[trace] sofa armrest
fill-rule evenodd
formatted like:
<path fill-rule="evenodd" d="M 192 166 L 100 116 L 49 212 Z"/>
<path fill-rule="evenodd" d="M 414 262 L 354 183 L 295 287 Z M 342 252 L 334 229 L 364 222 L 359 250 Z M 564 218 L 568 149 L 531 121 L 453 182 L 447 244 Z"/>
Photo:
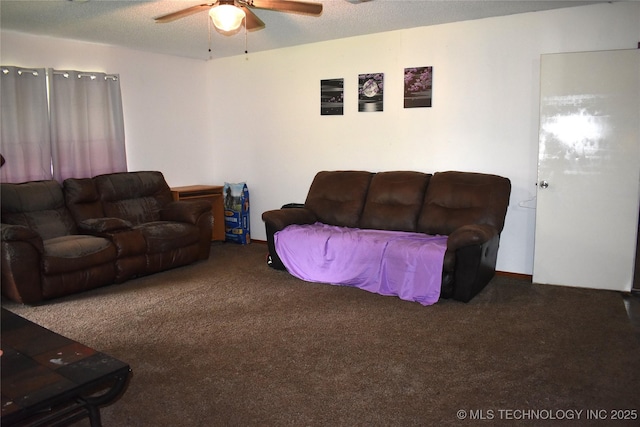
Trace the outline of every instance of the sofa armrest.
<path fill-rule="evenodd" d="M 38 234 L 26 227 L 15 225 L 1 224 L 1 241 L 0 245 L 1 259 L 1 265 L 0 269 L 1 275 L 2 294 L 15 301 L 25 304 L 33 304 L 43 300 L 40 275 L 41 269 L 41 261 L 44 248 L 42 240 Z"/>
<path fill-rule="evenodd" d="M 25 242 L 31 244 L 41 255 L 44 251 L 44 247 L 40 235 L 30 228 L 18 225 L 0 224 L 0 234 L 2 242 Z"/>
<path fill-rule="evenodd" d="M 316 222 L 317 218 L 315 214 L 306 208 L 293 207 L 295 208 L 286 208 L 267 211 L 262 214 L 262 218 L 268 228 L 274 231 L 278 231 L 284 229 L 286 226 L 294 224 L 312 224 Z"/>
<path fill-rule="evenodd" d="M 209 257 L 213 226 L 213 213 L 211 201 L 201 199 L 199 200 L 182 200 L 174 201 L 164 206 L 160 211 L 160 219 L 167 221 L 171 221 L 187 223 L 194 225 L 199 229 L 198 260 L 204 260 Z"/>
<path fill-rule="evenodd" d="M 110 217 L 103 217 L 84 220 L 78 223 L 78 228 L 82 233 L 104 238 L 108 239 L 115 246 L 118 259 L 121 260 L 125 258 L 143 256 L 147 250 L 146 242 L 141 230 L 135 227 L 128 221 L 120 218 Z M 116 282 L 121 283 L 127 278 L 133 275 L 127 271 L 125 266 L 121 262 L 116 265 L 117 271 Z"/>
<path fill-rule="evenodd" d="M 303 208 L 305 207 L 304 203 L 297 203 L 293 202 L 295 203 L 288 203 L 280 207 L 283 209 L 298 208 Z"/>
<path fill-rule="evenodd" d="M 453 251 L 457 250 L 464 247 L 474 245 L 482 245 L 489 241 L 498 235 L 498 231 L 492 226 L 484 224 L 469 224 L 461 227 L 453 231 L 449 236 L 447 242 L 447 249 Z"/>
<path fill-rule="evenodd" d="M 23 226 L 6 224 L 0 224 L 0 231 L 2 240 L 8 241 L 25 240 L 39 237 L 37 233 L 31 229 Z"/>
<path fill-rule="evenodd" d="M 288 204 L 279 209 L 264 212 L 261 217 L 265 223 L 268 250 L 267 263 L 270 267 L 280 270 L 285 270 L 285 266 L 276 253 L 274 237 L 275 233 L 283 229 L 289 225 L 296 224 L 312 224 L 318 221 L 314 213 L 298 204 Z"/>
<path fill-rule="evenodd" d="M 447 243 L 447 250 L 445 254 L 443 277 L 443 283 L 441 294 L 442 298 L 451 298 L 461 301 L 467 302 L 480 292 L 492 278 L 495 273 L 495 269 L 499 244 L 499 233 L 494 227 L 487 225 L 470 224 L 458 228 L 449 235 Z"/>
<path fill-rule="evenodd" d="M 204 200 L 181 200 L 179 201 L 174 201 L 168 204 L 161 209 L 160 214 L 161 219 L 168 221 L 184 222 L 196 225 L 203 214 L 211 213 L 212 209 L 211 202 Z"/>
<path fill-rule="evenodd" d="M 134 226 L 130 222 L 123 219 L 110 217 L 103 218 L 99 218 L 89 219 L 82 221 L 78 224 L 78 228 L 84 233 L 93 234 L 99 234 L 99 235 L 125 231 L 130 229 Z"/>

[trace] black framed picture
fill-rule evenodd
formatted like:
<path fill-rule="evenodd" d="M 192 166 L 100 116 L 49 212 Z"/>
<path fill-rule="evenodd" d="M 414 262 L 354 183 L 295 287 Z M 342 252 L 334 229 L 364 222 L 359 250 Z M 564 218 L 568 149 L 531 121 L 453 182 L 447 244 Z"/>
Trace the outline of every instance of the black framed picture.
<path fill-rule="evenodd" d="M 404 108 L 432 107 L 433 76 L 433 67 L 429 66 L 423 67 L 413 67 L 404 69 Z"/>
<path fill-rule="evenodd" d="M 338 78 L 336 79 L 331 79 L 321 80 L 321 115 L 343 115 L 344 109 L 344 78 Z"/>
<path fill-rule="evenodd" d="M 383 111 L 384 76 L 384 73 L 375 73 L 373 74 L 360 74 L 358 78 L 358 112 L 368 112 Z"/>

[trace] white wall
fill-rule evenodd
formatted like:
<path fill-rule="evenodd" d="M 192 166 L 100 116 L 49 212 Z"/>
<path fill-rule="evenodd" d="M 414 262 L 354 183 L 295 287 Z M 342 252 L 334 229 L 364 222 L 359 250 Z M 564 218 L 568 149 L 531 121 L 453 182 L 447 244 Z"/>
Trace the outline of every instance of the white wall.
<path fill-rule="evenodd" d="M 206 69 L 204 61 L 153 54 L 95 44 L 28 35 L 14 32 L 2 31 L 1 38 L 0 64 L 8 65 L 116 73 L 120 75 L 123 103 L 127 157 L 129 170 L 161 170 L 170 185 L 183 185 L 210 180 L 214 148 L 211 143 L 208 108 L 210 104 L 207 93 L 203 89 L 206 78 Z"/>
<path fill-rule="evenodd" d="M 554 52 L 635 48 L 640 38 L 640 3 L 614 3 L 472 21 L 345 39 L 218 60 L 207 65 L 213 107 L 214 141 L 217 153 L 225 153 L 225 162 L 216 162 L 214 181 L 247 182 L 250 191 L 252 235 L 257 239 L 266 238 L 260 214 L 288 202 L 303 202 L 313 176 L 318 170 L 357 169 L 376 171 L 403 169 L 430 172 L 448 170 L 476 171 L 499 174 L 511 178 L 513 191 L 496 267 L 503 271 L 531 274 L 533 259 L 538 136 L 539 60 L 541 54 Z M 403 69 L 411 66 L 434 66 L 433 108 L 403 109 Z M 384 112 L 357 112 L 357 74 L 384 72 Z M 320 116 L 320 79 L 345 78 L 345 111 L 343 116 Z"/>
<path fill-rule="evenodd" d="M 118 48 L 1 31 L 1 64 L 120 73 L 124 107 L 129 170 L 161 169 L 170 185 L 207 184 L 247 181 L 251 195 L 252 238 L 266 239 L 260 213 L 291 201 L 304 201 L 310 182 L 319 169 L 364 169 L 374 171 L 402 169 L 430 172 L 449 169 L 496 173 L 510 178 L 514 187 L 498 261 L 498 270 L 527 274 L 532 272 L 535 217 L 535 189 L 537 159 L 539 54 L 556 52 L 634 48 L 640 39 L 640 3 L 613 3 L 420 28 L 308 45 L 206 62 L 132 51 Z M 432 108 L 402 109 L 402 69 L 413 66 L 434 66 L 434 96 Z M 383 113 L 357 113 L 357 74 L 385 72 L 385 103 Z M 319 116 L 320 79 L 345 78 L 345 116 Z"/>

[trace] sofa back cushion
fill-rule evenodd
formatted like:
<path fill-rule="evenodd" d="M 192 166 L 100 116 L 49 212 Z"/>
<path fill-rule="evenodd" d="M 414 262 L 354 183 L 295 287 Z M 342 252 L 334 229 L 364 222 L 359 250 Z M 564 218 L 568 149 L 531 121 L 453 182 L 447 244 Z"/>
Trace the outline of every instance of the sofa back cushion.
<path fill-rule="evenodd" d="M 423 208 L 418 221 L 418 231 L 430 234 L 448 235 L 457 228 L 469 224 L 485 224 L 493 226 L 500 233 L 503 228 L 510 195 L 511 187 L 510 181 L 506 178 L 494 175 L 476 173 L 448 171 L 433 174 L 427 189 Z"/>
<path fill-rule="evenodd" d="M 66 205 L 77 223 L 88 219 L 105 217 L 100 198 L 93 179 L 89 178 L 68 178 L 63 182 L 63 186 Z"/>
<path fill-rule="evenodd" d="M 320 171 L 315 177 L 310 187 L 305 203 L 305 207 L 313 212 L 320 222 L 331 225 L 350 227 L 358 227 L 370 182 L 373 174 L 365 171 Z"/>
<path fill-rule="evenodd" d="M 160 210 L 173 200 L 170 189 L 161 172 L 153 171 L 144 171 L 140 172 L 125 172 L 100 175 L 93 178 L 95 186 L 100 198 L 105 216 L 120 218 L 128 221 L 135 225 L 160 220 Z"/>
<path fill-rule="evenodd" d="M 46 180 L 44 181 L 34 181 L 16 184 L 10 183 L 2 183 L 0 190 L 1 219 L 3 223 L 28 227 L 40 235 L 43 240 L 77 233 L 77 228 L 70 214 L 65 205 L 62 188 L 56 180 Z"/>
<path fill-rule="evenodd" d="M 371 181 L 360 223 L 361 228 L 402 231 L 416 231 L 418 216 L 422 207 L 426 191 L 431 175 L 419 172 L 405 171 L 394 171 L 392 172 L 381 172 L 374 175 Z"/>

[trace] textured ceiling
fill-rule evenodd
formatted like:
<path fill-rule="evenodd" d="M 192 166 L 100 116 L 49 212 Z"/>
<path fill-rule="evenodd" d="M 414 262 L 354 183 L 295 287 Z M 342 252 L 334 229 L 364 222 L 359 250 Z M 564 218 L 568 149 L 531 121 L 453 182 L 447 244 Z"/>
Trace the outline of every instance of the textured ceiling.
<path fill-rule="evenodd" d="M 154 18 L 175 11 L 215 0 L 190 0 L 124 1 L 102 0 L 0 0 L 0 29 L 92 42 L 129 48 L 136 50 L 188 57 L 202 60 L 244 54 L 245 46 L 250 53 L 296 45 L 401 29 L 574 6 L 604 2 L 600 1 L 549 0 L 543 1 L 513 0 L 509 1 L 479 0 L 468 1 L 450 0 L 442 1 L 420 0 L 374 0 L 361 2 L 357 0 L 322 0 L 324 7 L 322 15 L 318 17 L 256 9 L 252 10 L 267 24 L 265 29 L 247 33 L 243 31 L 233 36 L 224 36 L 210 29 L 208 14 L 203 12 L 169 23 L 155 23 Z"/>

